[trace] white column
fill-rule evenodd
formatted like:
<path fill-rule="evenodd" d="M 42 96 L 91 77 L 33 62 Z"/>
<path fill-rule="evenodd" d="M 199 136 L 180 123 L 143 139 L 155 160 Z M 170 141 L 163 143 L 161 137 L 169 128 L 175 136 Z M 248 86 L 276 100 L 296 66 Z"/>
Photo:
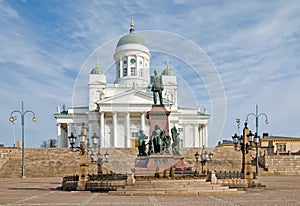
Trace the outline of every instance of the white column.
<path fill-rule="evenodd" d="M 141 129 L 145 134 L 145 113 L 141 113 Z"/>
<path fill-rule="evenodd" d="M 125 126 L 125 147 L 130 148 L 131 146 L 131 140 L 130 136 L 131 138 L 130 131 L 130 113 L 128 112 L 126 113 Z"/>
<path fill-rule="evenodd" d="M 208 147 L 208 126 L 209 125 L 205 124 L 204 129 L 204 143 L 205 147 Z"/>
<path fill-rule="evenodd" d="M 67 148 L 69 144 L 69 141 L 68 136 L 72 134 L 70 133 L 73 132 L 71 128 L 72 128 L 72 124 L 67 124 L 66 138 L 65 142 L 66 140 L 65 144 Z"/>
<path fill-rule="evenodd" d="M 60 149 L 62 146 L 62 140 L 61 137 L 62 139 L 61 132 L 61 125 L 59 122 L 57 125 L 57 145 Z"/>
<path fill-rule="evenodd" d="M 192 143 L 193 139 L 191 140 L 189 140 L 189 136 L 188 132 L 189 133 L 187 124 L 183 124 L 184 136 L 183 147 L 192 147 Z"/>
<path fill-rule="evenodd" d="M 104 112 L 100 112 L 100 140 L 99 144 L 100 142 L 100 147 L 105 147 L 105 125 Z"/>
<path fill-rule="evenodd" d="M 205 139 L 204 134 L 204 129 L 205 125 L 202 124 L 201 126 L 200 133 L 200 139 L 201 143 L 200 141 L 200 146 L 201 148 L 204 144 L 205 147 L 204 141 L 205 143 L 204 137 Z"/>
<path fill-rule="evenodd" d="M 200 146 L 199 135 L 198 125 L 194 125 L 194 131 L 195 143 L 194 147 L 199 147 Z"/>
<path fill-rule="evenodd" d="M 110 146 L 114 147 L 117 147 L 117 113 L 115 112 L 113 112 L 113 117 L 112 115 L 113 119 L 113 138 L 112 145 Z"/>
<path fill-rule="evenodd" d="M 66 147 L 68 147 L 68 134 L 66 130 L 64 129 L 68 129 L 68 124 L 66 128 L 64 123 L 64 128 L 61 127 L 61 146 L 65 148 Z"/>

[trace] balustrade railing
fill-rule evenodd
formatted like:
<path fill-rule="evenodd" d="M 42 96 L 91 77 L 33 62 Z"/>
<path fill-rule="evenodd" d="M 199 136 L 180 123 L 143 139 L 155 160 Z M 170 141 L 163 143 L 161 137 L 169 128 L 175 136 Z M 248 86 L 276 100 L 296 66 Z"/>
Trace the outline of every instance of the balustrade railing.
<path fill-rule="evenodd" d="M 219 179 L 244 179 L 244 174 L 238 171 L 218 171 L 220 172 L 216 172 L 215 174 L 218 180 Z"/>

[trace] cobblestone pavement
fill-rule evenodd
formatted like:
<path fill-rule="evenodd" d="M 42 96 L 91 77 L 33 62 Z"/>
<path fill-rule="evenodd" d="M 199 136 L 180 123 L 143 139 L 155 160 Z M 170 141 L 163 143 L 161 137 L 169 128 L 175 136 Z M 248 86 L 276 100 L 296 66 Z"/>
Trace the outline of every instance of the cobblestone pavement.
<path fill-rule="evenodd" d="M 249 191 L 241 195 L 227 195 L 205 196 L 112 196 L 101 193 L 81 192 L 78 191 L 72 192 L 57 190 L 56 188 L 61 186 L 61 178 L 27 178 L 23 179 L 7 178 L 0 179 L 0 205 L 84 205 L 133 205 L 140 206 L 144 205 L 165 206 L 170 205 L 174 206 L 207 205 L 228 205 L 232 206 L 239 205 L 249 205 L 253 206 L 260 205 L 300 205 L 300 176 L 259 176 L 259 181 L 267 186 L 264 191 Z"/>

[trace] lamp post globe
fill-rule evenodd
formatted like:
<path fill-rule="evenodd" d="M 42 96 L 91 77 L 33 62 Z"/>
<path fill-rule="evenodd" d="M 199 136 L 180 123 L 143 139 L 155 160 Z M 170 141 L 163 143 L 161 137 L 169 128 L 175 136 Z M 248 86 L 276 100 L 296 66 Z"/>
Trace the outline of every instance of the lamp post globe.
<path fill-rule="evenodd" d="M 96 134 L 95 132 L 94 134 L 91 138 L 93 147 L 95 147 L 99 144 L 98 143 L 99 138 Z"/>
<path fill-rule="evenodd" d="M 234 134 L 236 135 L 232 136 L 233 142 L 236 146 L 237 145 L 239 140 L 239 138 L 236 133 Z"/>
<path fill-rule="evenodd" d="M 248 140 L 250 143 L 253 142 L 254 138 L 254 134 L 250 131 L 248 135 Z"/>
<path fill-rule="evenodd" d="M 69 140 L 70 143 L 72 150 L 76 141 L 76 135 L 75 137 L 73 133 L 70 133 L 72 134 L 68 137 L 69 139 Z"/>

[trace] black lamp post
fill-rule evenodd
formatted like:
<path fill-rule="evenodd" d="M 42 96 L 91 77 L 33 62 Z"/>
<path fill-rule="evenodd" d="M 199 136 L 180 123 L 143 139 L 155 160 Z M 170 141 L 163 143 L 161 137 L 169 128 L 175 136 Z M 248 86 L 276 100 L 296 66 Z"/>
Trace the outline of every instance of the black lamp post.
<path fill-rule="evenodd" d="M 242 135 L 240 136 L 239 136 L 235 133 L 233 137 L 232 135 L 233 142 L 237 151 L 239 148 L 242 153 L 242 166 L 241 173 L 245 174 L 244 173 L 245 167 L 245 154 L 244 139 Z"/>
<path fill-rule="evenodd" d="M 212 152 L 208 153 L 207 151 L 204 151 L 205 147 L 204 149 L 204 145 L 201 152 L 201 156 L 197 151 L 194 155 L 197 163 L 199 163 L 199 159 L 200 160 L 201 166 L 201 171 L 202 175 L 204 172 L 204 167 L 206 163 L 208 160 L 212 160 L 213 156 L 213 153 Z"/>
<path fill-rule="evenodd" d="M 17 110 L 12 111 L 9 120 L 10 122 L 15 123 L 13 122 L 17 119 L 12 115 L 15 113 L 19 113 L 21 116 L 22 136 L 22 178 L 25 178 L 25 168 L 24 151 L 24 146 L 25 148 L 24 139 L 24 127 L 25 123 L 24 118 L 26 114 L 27 113 L 31 113 L 33 117 L 32 120 L 32 122 L 36 122 L 35 114 L 32 110 L 24 111 L 24 104 L 22 100 L 21 107 L 21 111 Z"/>
<path fill-rule="evenodd" d="M 93 146 L 95 149 L 98 145 L 98 152 L 96 156 L 93 152 L 91 155 L 91 159 L 93 160 L 97 156 L 98 175 L 102 175 L 103 173 L 102 167 L 103 163 L 104 162 L 107 162 L 109 158 L 109 153 L 108 155 L 107 150 L 105 154 L 104 153 L 104 157 L 103 159 L 103 154 L 102 156 L 100 149 L 101 151 L 100 142 L 100 137 L 96 135 L 96 133 L 94 133 L 94 135 L 91 137 Z M 102 160 L 104 159 L 104 161 Z"/>
<path fill-rule="evenodd" d="M 94 134 L 91 138 L 92 144 L 90 157 L 93 164 L 95 161 L 94 161 L 96 156 L 97 155 L 95 155 L 93 150 L 97 147 L 99 138 L 96 134 L 95 132 Z"/>
<path fill-rule="evenodd" d="M 258 113 L 258 105 L 256 105 L 256 111 L 254 115 L 254 113 L 250 113 L 247 115 L 245 123 L 246 123 L 250 122 L 248 120 L 249 116 L 251 116 L 251 115 L 255 117 L 256 132 L 254 136 L 254 140 L 256 151 L 256 175 L 258 175 L 258 145 L 260 137 L 258 135 L 258 120 L 260 116 L 264 116 L 265 118 L 265 123 L 268 124 L 269 122 L 267 115 L 264 113 Z"/>
<path fill-rule="evenodd" d="M 233 142 L 236 150 L 240 150 L 242 153 L 242 166 L 241 173 L 245 174 L 245 155 L 250 151 L 248 150 L 253 150 L 253 145 L 254 143 L 256 148 L 259 141 L 259 136 L 258 138 L 257 134 L 254 134 L 250 131 L 248 132 L 250 133 L 244 136 L 243 135 L 239 136 L 235 133 L 233 137 L 232 135 Z M 244 123 L 246 129 L 247 127 L 247 123 Z"/>

